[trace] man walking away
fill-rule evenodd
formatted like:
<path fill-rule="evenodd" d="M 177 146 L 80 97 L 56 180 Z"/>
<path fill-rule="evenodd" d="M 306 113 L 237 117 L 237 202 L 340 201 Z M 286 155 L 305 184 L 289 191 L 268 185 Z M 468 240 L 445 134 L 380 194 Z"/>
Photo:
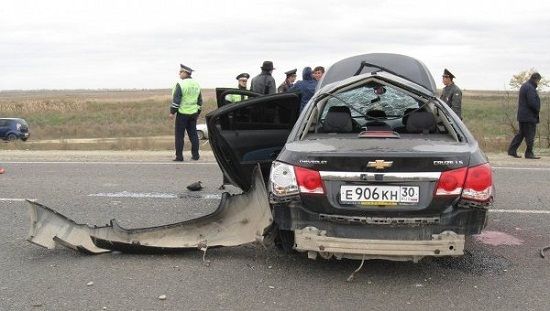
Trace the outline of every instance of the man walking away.
<path fill-rule="evenodd" d="M 285 81 L 277 88 L 278 93 L 282 93 L 286 92 L 293 86 L 295 81 L 297 77 L 297 69 L 293 69 L 286 72 L 285 73 L 286 77 Z"/>
<path fill-rule="evenodd" d="M 521 158 L 517 153 L 518 146 L 520 146 L 524 138 L 526 143 L 525 158 L 530 159 L 540 159 L 540 157 L 534 155 L 533 148 L 536 131 L 536 124 L 539 123 L 540 99 L 536 89 L 542 77 L 540 74 L 535 72 L 531 75 L 530 79 L 521 86 L 519 92 L 518 103 L 517 120 L 519 123 L 519 130 L 511 142 L 508 151 L 508 155 L 517 158 Z"/>
<path fill-rule="evenodd" d="M 200 86 L 191 76 L 193 70 L 185 65 L 180 64 L 179 79 L 173 89 L 172 94 L 173 98 L 170 110 L 169 118 L 173 120 L 175 116 L 175 152 L 176 156 L 173 161 L 183 161 L 184 135 L 186 130 L 192 146 L 191 151 L 193 160 L 199 160 L 199 142 L 196 127 L 197 118 L 200 113 L 202 105 L 202 98 Z"/>
<path fill-rule="evenodd" d="M 272 94 L 276 94 L 276 84 L 274 79 L 272 76 L 272 71 L 276 68 L 273 68 L 273 62 L 269 61 L 264 61 L 261 67 L 261 73 L 253 78 L 251 82 L 251 91 L 257 93 L 265 95 Z"/>
<path fill-rule="evenodd" d="M 460 89 L 452 80 L 456 77 L 448 70 L 444 68 L 444 72 L 442 76 L 442 81 L 445 86 L 442 91 L 440 99 L 444 101 L 462 120 L 461 109 L 462 97 L 462 93 Z"/>

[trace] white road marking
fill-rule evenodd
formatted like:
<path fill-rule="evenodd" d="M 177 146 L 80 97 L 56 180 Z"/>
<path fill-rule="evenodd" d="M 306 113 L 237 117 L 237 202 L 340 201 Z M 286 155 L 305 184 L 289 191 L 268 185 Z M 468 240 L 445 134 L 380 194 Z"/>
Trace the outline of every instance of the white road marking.
<path fill-rule="evenodd" d="M 159 193 L 155 192 L 149 193 L 143 193 L 123 191 L 124 192 L 88 194 L 89 197 L 99 197 L 122 198 L 155 198 L 166 199 L 189 198 L 197 199 L 216 200 L 221 199 L 221 194 L 215 193 L 206 193 L 202 194 L 196 193 L 184 193 L 180 194 L 166 193 Z M 489 213 L 499 213 L 522 214 L 550 214 L 550 211 L 546 210 L 523 210 L 513 209 L 509 210 L 503 209 L 489 209 Z M 0 198 L 0 201 L 23 202 L 28 200 L 24 198 Z M 36 199 L 28 199 L 32 200 Z"/>
<path fill-rule="evenodd" d="M 131 161 L 3 161 L 2 164 L 98 164 L 105 165 L 103 164 L 124 165 L 217 165 L 217 162 L 213 161 L 203 162 L 188 161 L 180 162 L 173 162 L 169 161 L 165 162 Z M 492 166 L 493 169 L 498 170 L 517 170 L 540 171 L 550 171 L 550 167 L 523 167 L 501 166 Z"/>
<path fill-rule="evenodd" d="M 544 210 L 520 210 L 514 209 L 510 210 L 502 209 L 489 209 L 489 212 L 494 213 L 508 213 L 527 214 L 550 214 L 550 211 Z"/>
<path fill-rule="evenodd" d="M 128 161 L 124 162 L 102 161 L 43 161 L 13 161 L 9 162 L 2 162 L 2 164 L 99 164 L 103 165 L 107 164 L 118 165 L 217 165 L 217 162 L 148 162 Z"/>
<path fill-rule="evenodd" d="M 100 197 L 123 198 L 154 198 L 173 199 L 177 198 L 177 194 L 165 193 L 159 193 L 155 192 L 151 193 L 140 193 L 124 191 L 123 192 L 109 193 L 103 193 L 89 194 L 88 196 L 96 197 Z"/>
<path fill-rule="evenodd" d="M 23 202 L 27 200 L 27 199 L 15 198 L 0 198 L 0 201 L 6 201 L 19 202 Z M 30 200 L 35 200 L 33 199 L 29 199 Z"/>
<path fill-rule="evenodd" d="M 90 194 L 87 196 L 94 197 L 122 198 L 151 198 L 170 199 L 185 198 L 204 199 L 208 200 L 217 199 L 221 199 L 221 194 L 211 193 L 184 193 L 180 194 L 166 193 L 157 193 L 159 192 L 145 193 L 134 192 L 122 191 L 124 192 L 106 193 L 100 193 Z"/>
<path fill-rule="evenodd" d="M 544 171 L 550 171 L 550 168 L 548 167 L 517 167 L 499 166 L 494 166 L 491 168 L 498 170 L 525 170 Z"/>

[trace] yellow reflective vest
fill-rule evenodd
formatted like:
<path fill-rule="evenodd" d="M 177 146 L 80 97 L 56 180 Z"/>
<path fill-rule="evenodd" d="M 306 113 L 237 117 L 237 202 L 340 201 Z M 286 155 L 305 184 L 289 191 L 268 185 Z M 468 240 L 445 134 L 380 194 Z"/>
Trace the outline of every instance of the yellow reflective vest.
<path fill-rule="evenodd" d="M 187 115 L 191 115 L 197 113 L 199 109 L 198 100 L 201 91 L 200 86 L 194 79 L 189 78 L 178 81 L 177 85 L 179 85 L 181 89 L 182 95 L 181 101 L 179 105 L 178 113 Z M 174 88 L 172 93 L 174 94 L 176 86 Z"/>

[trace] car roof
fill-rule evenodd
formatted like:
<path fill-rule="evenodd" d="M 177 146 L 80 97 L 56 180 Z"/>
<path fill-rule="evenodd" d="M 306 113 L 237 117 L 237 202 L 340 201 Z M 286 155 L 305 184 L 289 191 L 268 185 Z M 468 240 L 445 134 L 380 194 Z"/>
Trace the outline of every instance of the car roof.
<path fill-rule="evenodd" d="M 0 118 L 0 120 L 23 120 L 25 119 L 19 118 Z"/>
<path fill-rule="evenodd" d="M 386 53 L 372 53 L 370 54 L 364 54 L 351 57 L 338 61 L 329 68 L 317 86 L 317 90 L 329 84 L 362 74 L 381 70 L 379 67 L 386 69 L 385 71 L 410 81 L 428 90 L 436 95 L 436 86 L 433 77 L 427 67 L 420 61 L 414 58 L 405 55 Z"/>

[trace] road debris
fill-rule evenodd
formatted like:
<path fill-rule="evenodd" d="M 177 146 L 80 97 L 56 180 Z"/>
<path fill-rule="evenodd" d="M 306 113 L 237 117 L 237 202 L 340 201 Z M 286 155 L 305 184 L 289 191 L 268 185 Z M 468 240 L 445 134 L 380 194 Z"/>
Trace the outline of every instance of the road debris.
<path fill-rule="evenodd" d="M 95 283 L 92 281 L 89 282 L 85 285 L 90 286 L 91 286 Z"/>
<path fill-rule="evenodd" d="M 206 244 L 206 243 L 202 244 L 198 244 L 200 245 L 198 246 L 199 250 L 203 252 L 202 259 L 203 265 L 208 266 L 206 267 L 210 266 L 210 260 L 208 260 L 206 259 L 206 255 L 208 247 Z"/>
<path fill-rule="evenodd" d="M 167 296 L 165 295 L 161 295 L 157 298 L 160 300 L 166 300 L 167 298 Z"/>
<path fill-rule="evenodd" d="M 187 188 L 188 190 L 193 191 L 198 191 L 202 190 L 203 186 L 201 181 L 198 181 L 188 185 Z"/>
<path fill-rule="evenodd" d="M 546 246 L 548 247 L 544 247 L 540 249 L 540 256 L 543 258 L 545 258 L 545 256 L 544 252 L 550 249 L 550 246 Z"/>
<path fill-rule="evenodd" d="M 30 208 L 31 226 L 27 239 L 31 243 L 50 249 L 54 248 L 59 245 L 87 254 L 96 254 L 114 251 L 119 251 L 129 253 L 151 253 L 170 252 L 187 249 L 198 249 L 222 246 L 236 246 L 251 243 L 262 243 L 265 235 L 272 223 L 272 216 L 265 185 L 260 169 L 256 167 L 253 177 L 253 184 L 249 191 L 241 194 L 233 195 L 226 192 L 222 194 L 218 207 L 213 213 L 193 219 L 166 225 L 146 228 L 128 229 L 123 228 L 113 219 L 108 225 L 100 226 L 93 226 L 86 224 L 79 224 L 65 216 L 39 203 L 28 200 Z M 204 249 L 203 260 L 207 262 Z"/>
<path fill-rule="evenodd" d="M 365 260 L 365 255 L 363 255 L 361 262 L 358 268 L 354 271 L 351 274 L 347 279 L 346 281 L 348 282 L 352 282 L 354 280 L 355 274 L 359 272 L 362 268 Z"/>

